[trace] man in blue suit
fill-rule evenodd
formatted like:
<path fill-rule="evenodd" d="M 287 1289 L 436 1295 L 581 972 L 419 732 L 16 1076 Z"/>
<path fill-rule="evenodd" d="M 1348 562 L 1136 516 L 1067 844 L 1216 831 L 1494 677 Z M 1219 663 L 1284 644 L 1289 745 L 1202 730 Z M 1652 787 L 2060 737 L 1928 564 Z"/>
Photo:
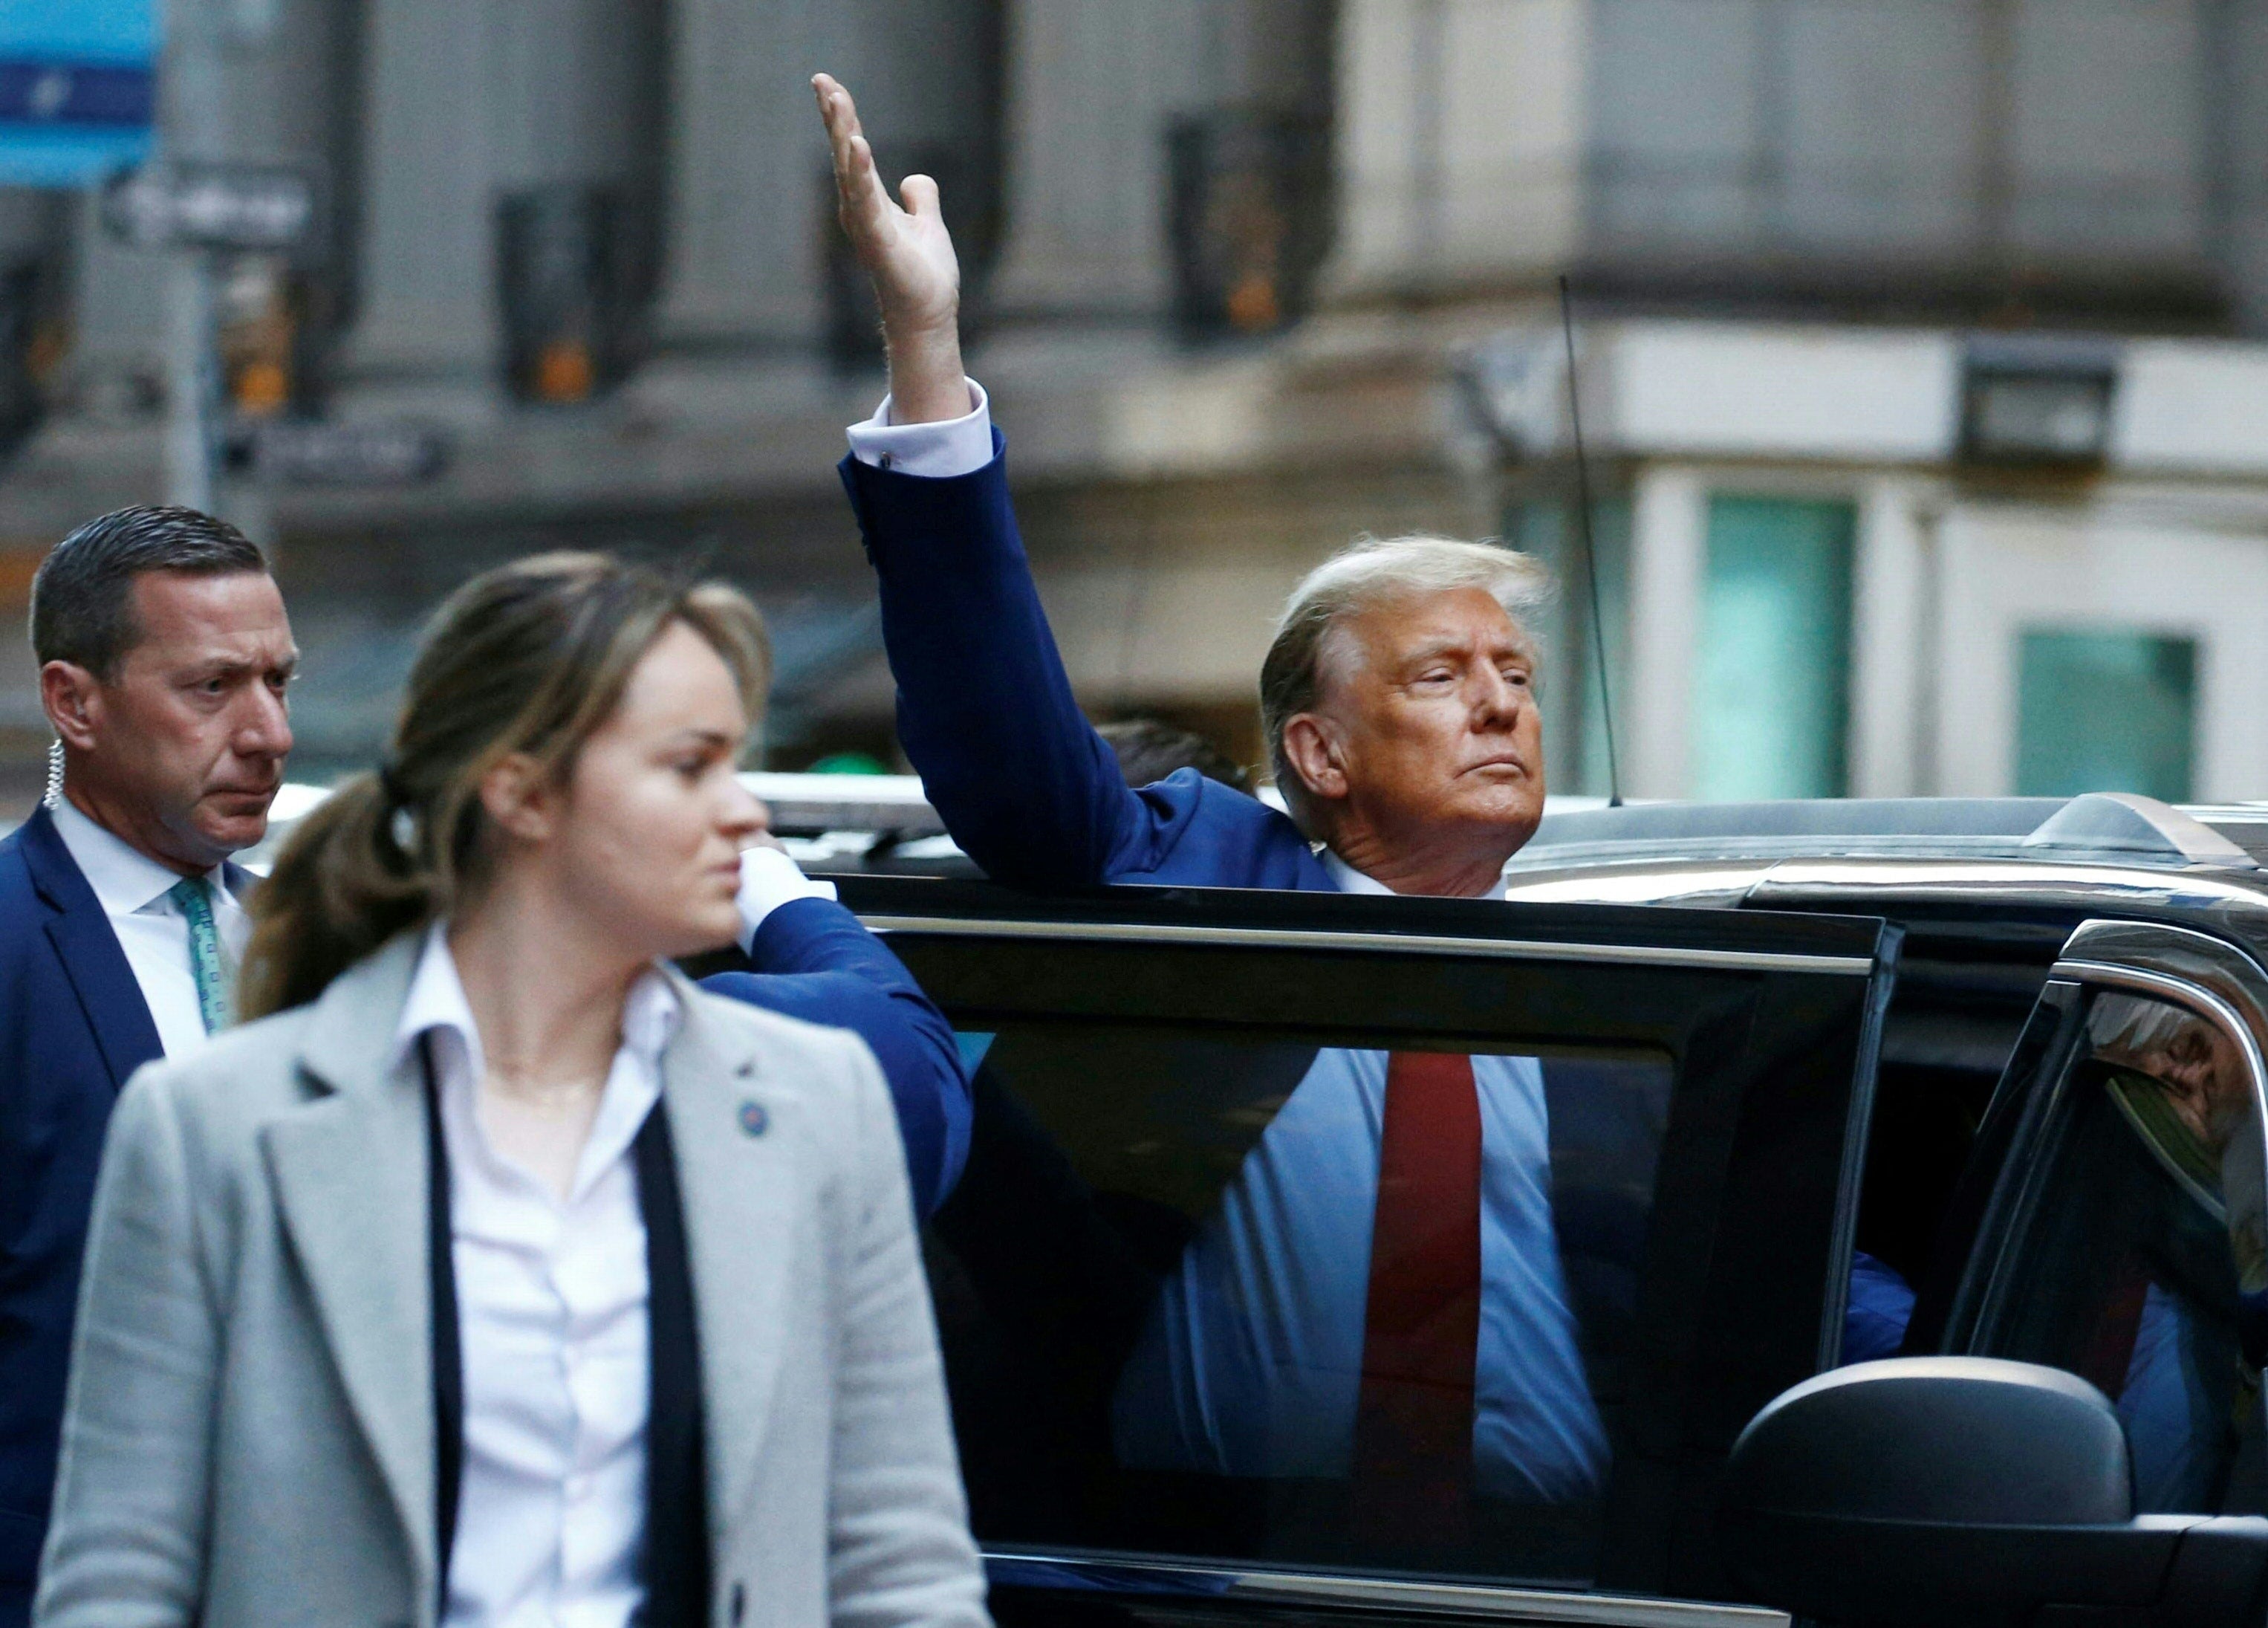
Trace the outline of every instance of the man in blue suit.
<path fill-rule="evenodd" d="M 26 1622 L 51 1492 L 84 1237 L 107 1121 L 117 1092 L 142 1063 L 196 1046 L 225 1019 L 228 974 L 247 936 L 247 877 L 227 856 L 260 840 L 291 740 L 284 695 L 298 658 L 281 597 L 258 549 L 225 523 L 185 509 L 136 508 L 105 516 L 72 533 L 42 564 L 33 590 L 32 634 L 45 711 L 58 740 L 46 803 L 0 845 L 0 1628 Z"/>
<path fill-rule="evenodd" d="M 1534 645 L 1517 615 L 1542 597 L 1543 573 L 1521 555 L 1432 537 L 1372 544 L 1330 561 L 1296 592 L 1261 675 L 1263 724 L 1287 814 L 1187 770 L 1135 791 L 1076 706 L 1017 538 L 1000 449 L 982 393 L 963 375 L 957 338 L 957 269 L 932 183 L 910 178 L 901 209 L 882 188 L 846 92 L 823 76 L 815 85 L 836 154 L 842 220 L 878 289 L 891 366 L 891 394 L 874 420 L 854 428 L 843 474 L 877 574 L 902 742 L 955 839 L 995 879 L 1038 888 L 1124 881 L 1478 897 L 1500 891 L 1503 866 L 1542 818 L 1543 780 Z M 1535 1058 L 1319 1052 L 1163 1289 L 1119 1382 L 1112 1426 L 1121 1462 L 1220 1475 L 1391 1478 L 1394 1503 L 1451 1520 L 1467 1493 L 1521 1503 L 1580 1504 L 1600 1495 L 1609 1455 L 1592 1398 L 1554 1227 L 1545 1081 Z"/>
<path fill-rule="evenodd" d="M 1500 894 L 1505 863 L 1536 830 L 1545 795 L 1534 645 L 1521 619 L 1547 587 L 1535 563 L 1497 547 L 1428 537 L 1360 544 L 1324 564 L 1295 589 L 1262 667 L 1261 720 L 1284 813 L 1187 770 L 1135 791 L 1078 708 L 1035 592 L 1008 498 L 1003 446 L 958 349 L 958 269 L 932 181 L 912 176 L 891 200 L 844 89 L 823 74 L 814 82 L 835 157 L 840 219 L 877 290 L 890 366 L 890 393 L 873 419 L 854 427 L 842 471 L 878 580 L 902 744 L 960 845 L 997 880 L 1036 888 L 1134 882 L 1479 898 Z M 1551 1204 L 1550 1084 L 1535 1058 L 1320 1051 L 1164 1288 L 1121 1380 L 1113 1416 L 1117 1455 L 1128 1465 L 1224 1474 L 1356 1477 L 1429 1463 L 1464 1486 L 1423 1469 L 1382 1500 L 1451 1520 L 1463 1492 L 1519 1503 L 1580 1504 L 1600 1495 L 1609 1454 L 1587 1381 Z"/>
<path fill-rule="evenodd" d="M 110 1108 L 124 1082 L 143 1062 L 186 1053 L 229 1020 L 229 983 L 252 925 L 244 906 L 254 880 L 226 857 L 261 840 L 292 741 L 285 696 L 298 659 L 280 594 L 260 551 L 227 524 L 185 509 L 131 508 L 89 522 L 57 545 L 35 578 L 32 623 L 45 709 L 59 741 L 46 801 L 0 845 L 0 1628 L 26 1623 L 50 1499 L 85 1230 Z M 743 864 L 743 946 L 756 970 L 711 980 L 724 993 L 862 1035 L 882 1062 L 899 1109 L 916 1198 L 925 1213 L 950 1188 L 965 1160 L 971 1109 L 953 1033 L 899 962 L 774 846 L 751 851 Z"/>

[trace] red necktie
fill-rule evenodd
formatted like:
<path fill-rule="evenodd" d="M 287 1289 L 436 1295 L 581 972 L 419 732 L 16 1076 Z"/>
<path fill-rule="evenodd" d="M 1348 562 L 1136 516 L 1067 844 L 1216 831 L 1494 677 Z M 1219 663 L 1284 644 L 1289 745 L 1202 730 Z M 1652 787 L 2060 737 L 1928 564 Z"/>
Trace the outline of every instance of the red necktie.
<path fill-rule="evenodd" d="M 1388 1062 L 1356 1433 L 1355 1473 L 1366 1514 L 1386 1520 L 1379 1534 L 1437 1543 L 1462 1530 L 1470 1480 L 1476 1362 L 1481 1298 L 1480 1199 L 1482 1128 L 1473 1069 L 1468 1056 L 1395 1052 Z"/>

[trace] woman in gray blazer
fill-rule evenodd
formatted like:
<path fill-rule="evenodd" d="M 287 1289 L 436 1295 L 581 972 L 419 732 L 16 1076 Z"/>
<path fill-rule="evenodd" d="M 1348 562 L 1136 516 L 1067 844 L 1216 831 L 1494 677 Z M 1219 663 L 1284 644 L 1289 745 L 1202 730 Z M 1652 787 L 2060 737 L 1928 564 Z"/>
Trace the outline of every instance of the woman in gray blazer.
<path fill-rule="evenodd" d="M 586 556 L 548 556 L 486 574 L 452 596 L 423 645 L 385 770 L 349 782 L 301 825 L 261 892 L 240 988 L 248 1021 L 190 1062 L 141 1070 L 114 1114 L 90 1237 L 59 1484 L 36 1610 L 43 1625 L 584 1623 L 984 1627 L 983 1574 L 969 1536 L 889 1096 L 862 1042 L 699 991 L 668 961 L 732 940 L 739 850 L 762 818 L 732 772 L 769 676 L 760 624 L 745 599 Z"/>

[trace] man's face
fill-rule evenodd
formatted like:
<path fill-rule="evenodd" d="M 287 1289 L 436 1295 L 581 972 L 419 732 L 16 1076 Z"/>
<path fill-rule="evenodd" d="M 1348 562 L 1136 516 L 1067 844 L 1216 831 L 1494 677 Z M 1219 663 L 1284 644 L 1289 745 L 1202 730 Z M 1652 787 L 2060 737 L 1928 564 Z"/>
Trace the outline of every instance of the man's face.
<path fill-rule="evenodd" d="M 1326 660 L 1316 713 L 1332 746 L 1333 768 L 1314 789 L 1340 804 L 1338 820 L 1355 819 L 1389 841 L 1501 850 L 1498 863 L 1528 839 L 1541 819 L 1544 792 L 1541 727 L 1528 647 L 1503 608 L 1485 591 L 1472 587 L 1389 601 L 1349 616 L 1331 636 L 1343 643 Z"/>
<path fill-rule="evenodd" d="M 131 617 L 137 637 L 107 682 L 66 663 L 51 663 L 42 677 L 50 712 L 71 752 L 70 785 L 100 821 L 147 854 L 178 867 L 202 870 L 261 840 L 292 740 L 285 692 L 298 659 L 281 596 L 273 578 L 257 571 L 205 575 L 154 570 L 136 577 L 130 589 Z"/>

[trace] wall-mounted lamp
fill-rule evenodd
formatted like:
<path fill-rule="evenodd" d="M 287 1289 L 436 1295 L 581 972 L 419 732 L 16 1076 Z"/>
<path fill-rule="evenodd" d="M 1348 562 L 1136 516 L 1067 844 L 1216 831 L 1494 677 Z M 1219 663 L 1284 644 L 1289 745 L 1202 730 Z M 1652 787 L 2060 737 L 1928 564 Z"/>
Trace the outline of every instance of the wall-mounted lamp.
<path fill-rule="evenodd" d="M 1961 458 L 1970 464 L 2081 472 L 2101 468 L 2109 454 L 2118 362 L 2117 349 L 2107 342 L 2030 335 L 1978 335 L 1970 338 L 1964 355 L 1962 384 Z"/>

